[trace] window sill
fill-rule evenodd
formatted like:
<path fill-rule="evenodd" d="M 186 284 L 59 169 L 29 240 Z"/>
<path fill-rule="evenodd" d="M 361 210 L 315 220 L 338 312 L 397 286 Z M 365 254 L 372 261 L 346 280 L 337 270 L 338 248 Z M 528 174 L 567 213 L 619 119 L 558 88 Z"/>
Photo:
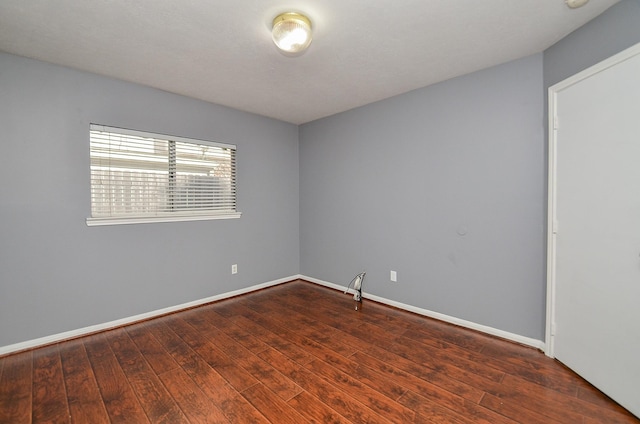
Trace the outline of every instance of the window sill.
<path fill-rule="evenodd" d="M 192 215 L 170 216 L 139 217 L 113 218 L 86 218 L 86 226 L 103 226 L 114 225 L 137 224 L 152 223 L 175 222 L 197 221 L 225 219 L 234 219 L 242 217 L 240 212 L 215 215 Z"/>

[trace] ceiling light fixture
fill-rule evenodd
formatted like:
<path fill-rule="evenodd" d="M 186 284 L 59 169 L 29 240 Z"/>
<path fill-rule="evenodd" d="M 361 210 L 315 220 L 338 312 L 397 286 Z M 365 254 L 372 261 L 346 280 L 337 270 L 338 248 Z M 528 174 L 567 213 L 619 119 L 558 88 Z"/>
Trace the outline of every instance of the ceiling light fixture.
<path fill-rule="evenodd" d="M 299 13 L 287 12 L 279 15 L 273 20 L 272 33 L 272 39 L 277 47 L 286 54 L 293 55 L 301 53 L 310 45 L 312 40 L 311 27 L 311 22 L 307 17 Z"/>
<path fill-rule="evenodd" d="M 566 3 L 568 7 L 573 9 L 581 7 L 585 5 L 589 0 L 565 0 L 565 4 Z"/>

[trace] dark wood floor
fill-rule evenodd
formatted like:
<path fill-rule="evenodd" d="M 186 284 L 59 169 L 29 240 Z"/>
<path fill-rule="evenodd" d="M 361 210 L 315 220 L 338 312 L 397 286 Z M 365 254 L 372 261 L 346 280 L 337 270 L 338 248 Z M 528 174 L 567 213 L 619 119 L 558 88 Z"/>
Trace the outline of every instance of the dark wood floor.
<path fill-rule="evenodd" d="M 173 315 L 0 359 L 0 422 L 13 424 L 34 422 L 119 423 L 294 423 L 313 422 L 412 423 L 635 423 L 639 421 L 566 368 L 536 350 L 364 300 L 363 310 L 355 312 L 351 296 L 305 282 L 297 281 Z"/>

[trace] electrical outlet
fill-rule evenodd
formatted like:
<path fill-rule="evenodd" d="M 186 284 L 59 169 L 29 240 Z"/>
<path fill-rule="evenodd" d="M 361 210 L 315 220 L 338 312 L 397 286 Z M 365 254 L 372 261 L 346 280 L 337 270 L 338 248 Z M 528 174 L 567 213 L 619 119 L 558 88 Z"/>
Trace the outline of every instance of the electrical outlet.
<path fill-rule="evenodd" d="M 237 264 L 233 264 L 231 267 L 231 273 L 233 274 L 237 274 L 238 272 L 238 268 Z"/>
<path fill-rule="evenodd" d="M 397 272 L 392 270 L 390 272 L 390 281 L 393 282 L 397 282 Z"/>

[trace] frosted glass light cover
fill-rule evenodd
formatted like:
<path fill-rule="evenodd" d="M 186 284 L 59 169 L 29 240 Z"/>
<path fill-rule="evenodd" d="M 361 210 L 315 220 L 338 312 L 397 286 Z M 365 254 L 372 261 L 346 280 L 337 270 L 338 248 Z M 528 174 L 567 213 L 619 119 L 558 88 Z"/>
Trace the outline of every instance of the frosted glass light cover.
<path fill-rule="evenodd" d="M 310 21 L 305 17 L 301 15 L 293 13 L 285 13 L 275 18 L 273 24 L 272 37 L 274 42 L 278 48 L 287 53 L 299 53 L 305 50 L 310 44 L 312 40 Z"/>

